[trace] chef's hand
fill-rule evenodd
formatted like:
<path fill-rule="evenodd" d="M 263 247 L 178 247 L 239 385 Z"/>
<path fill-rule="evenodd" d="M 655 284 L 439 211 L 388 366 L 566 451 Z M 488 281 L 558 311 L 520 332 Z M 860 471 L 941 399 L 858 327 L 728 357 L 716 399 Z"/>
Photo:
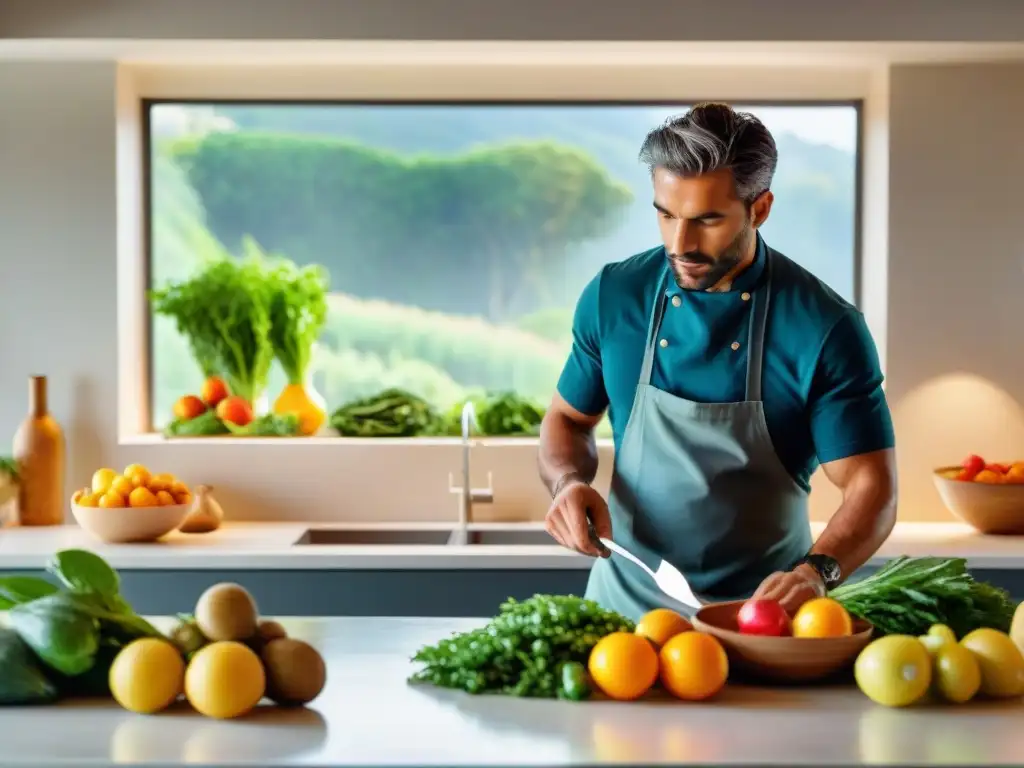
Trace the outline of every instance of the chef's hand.
<path fill-rule="evenodd" d="M 768 599 L 778 601 L 791 617 L 806 601 L 826 595 L 825 585 L 818 573 L 807 564 L 801 564 L 791 571 L 773 573 L 764 580 L 751 599 Z"/>
<path fill-rule="evenodd" d="M 606 503 L 599 493 L 586 483 L 581 481 L 571 481 L 562 488 L 555 497 L 545 519 L 545 528 L 550 535 L 563 546 L 591 556 L 608 556 L 608 551 L 591 540 L 588 529 L 588 515 L 599 537 L 611 538 L 611 525 L 609 511 Z"/>

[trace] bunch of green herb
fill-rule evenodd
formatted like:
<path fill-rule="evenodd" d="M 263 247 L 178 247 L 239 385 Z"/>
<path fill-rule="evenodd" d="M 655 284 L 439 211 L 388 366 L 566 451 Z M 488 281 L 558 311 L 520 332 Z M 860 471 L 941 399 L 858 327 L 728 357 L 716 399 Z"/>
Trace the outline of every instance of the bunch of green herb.
<path fill-rule="evenodd" d="M 311 265 L 300 268 L 288 260 L 279 259 L 268 273 L 271 297 L 270 306 L 271 334 L 270 338 L 274 353 L 290 385 L 303 385 L 312 359 L 313 350 L 327 320 L 329 283 L 326 271 L 320 265 Z"/>
<path fill-rule="evenodd" d="M 188 339 L 196 359 L 206 375 L 214 371 L 224 377 L 232 393 L 254 403 L 266 388 L 274 353 L 270 338 L 271 328 L 270 310 L 272 294 L 264 259 L 250 242 L 248 254 L 243 259 L 226 258 L 210 262 L 191 278 L 151 292 L 150 296 L 155 313 L 173 318 L 179 331 Z"/>
<path fill-rule="evenodd" d="M 389 388 L 374 396 L 356 399 L 337 408 L 331 416 L 330 424 L 341 436 L 371 438 L 376 437 L 411 437 L 440 434 L 443 422 L 432 406 L 422 398 L 399 388 Z"/>
<path fill-rule="evenodd" d="M 502 604 L 499 614 L 484 627 L 454 635 L 435 644 L 421 648 L 412 658 L 424 666 L 409 678 L 410 682 L 460 689 L 475 694 L 490 692 L 514 696 L 576 699 L 585 698 L 590 692 L 583 670 L 592 649 L 603 636 L 616 631 L 634 631 L 635 624 L 620 614 L 603 609 L 595 602 L 574 596 L 536 595 L 521 602 L 511 599 Z"/>
<path fill-rule="evenodd" d="M 134 640 L 143 637 L 162 637 L 161 633 L 147 621 L 136 614 L 120 593 L 120 577 L 100 556 L 88 551 L 75 549 L 58 552 L 46 568 L 58 583 L 41 578 L 18 575 L 0 576 L 0 609 L 8 610 L 6 622 L 42 664 L 42 670 L 62 693 L 94 695 L 106 693 L 109 668 L 120 649 Z M 21 670 L 21 679 L 33 680 L 32 670 Z M 43 699 L 46 691 L 39 689 L 35 694 Z M 0 674 L 0 687 L 5 678 Z M 7 698 L 14 698 L 9 690 Z"/>
<path fill-rule="evenodd" d="M 988 627 L 1008 632 L 1017 605 L 1007 591 L 971 577 L 964 558 L 917 557 L 901 556 L 888 562 L 878 571 L 860 581 L 843 584 L 830 592 L 829 596 L 841 603 L 850 613 L 872 623 L 880 635 L 895 634 L 922 635 L 934 624 L 946 624 L 960 638 L 977 628 Z"/>
<path fill-rule="evenodd" d="M 0 456 L 0 474 L 4 474 L 13 481 L 17 482 L 19 478 L 18 462 L 14 458 Z"/>
<path fill-rule="evenodd" d="M 4 505 L 16 496 L 18 492 L 19 473 L 18 464 L 14 459 L 6 457 L 0 457 L 0 505 Z"/>

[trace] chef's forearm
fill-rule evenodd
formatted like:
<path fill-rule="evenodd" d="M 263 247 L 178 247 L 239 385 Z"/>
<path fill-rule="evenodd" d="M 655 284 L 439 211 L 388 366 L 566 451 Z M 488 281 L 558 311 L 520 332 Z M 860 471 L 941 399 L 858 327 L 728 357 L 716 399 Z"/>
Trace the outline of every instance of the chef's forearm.
<path fill-rule="evenodd" d="M 566 480 L 576 477 L 588 483 L 593 481 L 598 467 L 598 457 L 593 425 L 579 422 L 557 411 L 549 411 L 542 423 L 540 433 L 540 446 L 538 462 L 541 479 L 551 494 L 555 495 Z"/>
<path fill-rule="evenodd" d="M 896 522 L 897 496 L 895 473 L 887 462 L 867 462 L 848 472 L 841 485 L 843 492 L 843 501 L 812 548 L 812 552 L 831 556 L 838 560 L 844 580 L 866 563 L 879 549 L 891 533 Z"/>

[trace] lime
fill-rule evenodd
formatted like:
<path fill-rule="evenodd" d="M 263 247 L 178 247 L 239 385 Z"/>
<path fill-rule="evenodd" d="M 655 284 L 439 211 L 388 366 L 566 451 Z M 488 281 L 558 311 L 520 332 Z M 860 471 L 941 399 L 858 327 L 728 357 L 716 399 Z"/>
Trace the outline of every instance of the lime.
<path fill-rule="evenodd" d="M 896 707 L 909 705 L 917 701 L 927 693 L 932 677 L 932 660 L 924 645 L 915 637 L 904 635 L 890 635 L 871 642 L 857 657 L 854 668 L 856 682 L 862 692 L 878 704 Z"/>
<path fill-rule="evenodd" d="M 960 641 L 961 645 L 973 653 L 980 668 L 981 679 L 980 692 L 989 697 L 1015 697 L 1024 695 L 1024 656 L 1008 635 L 998 630 L 989 628 L 980 628 L 969 633 Z"/>
<path fill-rule="evenodd" d="M 933 681 L 934 688 L 943 699 L 955 703 L 964 703 L 973 698 L 980 688 L 981 682 L 981 673 L 979 665 L 973 653 L 963 646 L 955 643 L 946 643 L 939 649 L 934 658 Z"/>
<path fill-rule="evenodd" d="M 149 714 L 163 710 L 177 699 L 182 691 L 185 665 L 181 654 L 173 644 L 167 640 L 156 638 L 144 638 L 133 641 L 119 652 L 109 670 L 109 686 L 113 697 L 122 707 L 132 712 Z"/>

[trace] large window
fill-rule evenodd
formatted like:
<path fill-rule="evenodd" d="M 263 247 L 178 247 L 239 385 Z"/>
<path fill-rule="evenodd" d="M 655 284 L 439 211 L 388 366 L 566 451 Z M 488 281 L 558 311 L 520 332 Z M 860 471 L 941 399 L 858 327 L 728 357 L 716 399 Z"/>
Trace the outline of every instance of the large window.
<path fill-rule="evenodd" d="M 209 260 L 257 251 L 325 268 L 330 280 L 327 319 L 311 364 L 312 384 L 331 412 L 341 404 L 395 387 L 416 394 L 444 413 L 477 392 L 513 392 L 544 404 L 550 398 L 570 344 L 571 316 L 579 291 L 601 266 L 659 244 L 648 174 L 636 157 L 645 133 L 686 104 L 413 104 L 195 103 L 162 101 L 146 104 L 149 138 L 149 280 L 154 289 L 190 278 Z M 774 132 L 780 156 L 772 215 L 763 231 L 767 241 L 855 301 L 858 114 L 856 105 L 813 105 L 748 107 Z M 171 318 L 155 314 L 151 324 L 151 414 L 154 430 L 164 429 L 180 396 L 199 392 L 206 372 Z M 271 403 L 287 382 L 276 361 L 264 392 Z"/>

